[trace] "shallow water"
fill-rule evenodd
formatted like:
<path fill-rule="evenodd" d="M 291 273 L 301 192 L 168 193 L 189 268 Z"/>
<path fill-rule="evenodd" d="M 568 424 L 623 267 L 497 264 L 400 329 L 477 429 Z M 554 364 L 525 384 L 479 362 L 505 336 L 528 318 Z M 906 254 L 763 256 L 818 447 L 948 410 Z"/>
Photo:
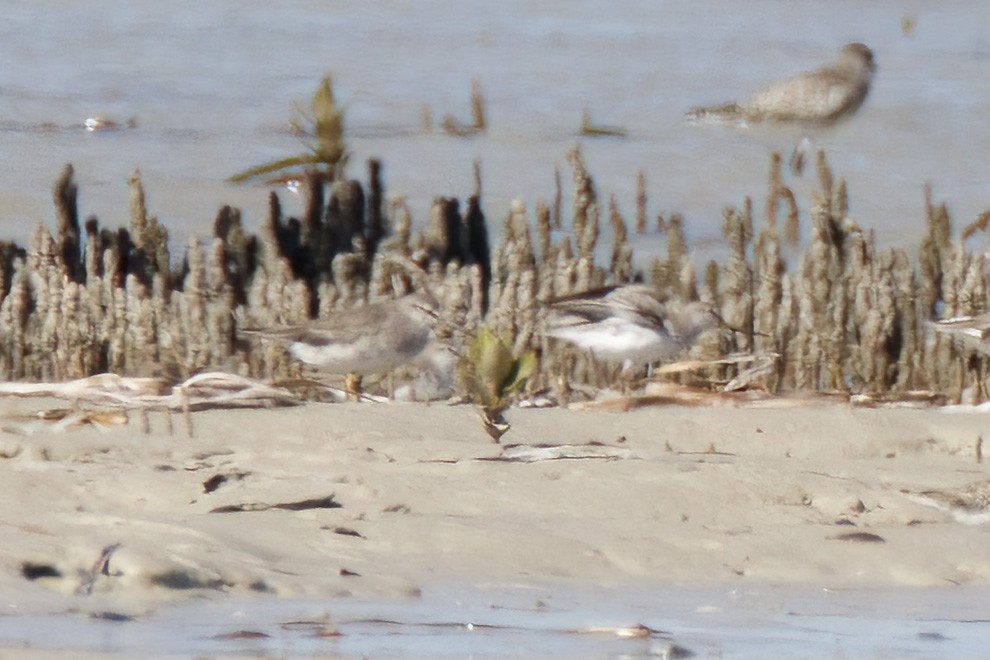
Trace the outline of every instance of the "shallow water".
<path fill-rule="evenodd" d="M 491 219 L 502 220 L 512 198 L 524 198 L 530 209 L 553 194 L 554 168 L 559 166 L 569 195 L 566 149 L 580 141 L 603 200 L 613 194 L 630 222 L 635 210 L 635 178 L 641 169 L 648 179 L 650 217 L 675 210 L 687 215 L 690 239 L 700 243 L 718 236 L 722 209 L 749 194 L 762 202 L 770 150 L 790 151 L 803 135 L 827 150 L 835 171 L 849 179 L 853 217 L 888 243 L 912 245 L 922 230 L 924 183 L 932 182 L 937 197 L 947 199 L 962 224 L 990 205 L 982 145 L 989 135 L 990 90 L 983 83 L 990 58 L 990 39 L 984 30 L 990 7 L 976 0 L 955 3 L 751 0 L 733 5 L 707 0 L 691 3 L 620 0 L 614 3 L 504 0 L 498 3 L 342 2 L 138 2 L 98 9 L 80 0 L 9 1 L 0 24 L 0 165 L 0 237 L 23 240 L 39 219 L 54 224 L 50 187 L 65 162 L 74 163 L 81 186 L 81 211 L 114 226 L 128 221 L 127 179 L 137 166 L 143 173 L 151 209 L 170 228 L 177 243 L 189 232 L 207 233 L 217 209 L 225 202 L 243 208 L 249 227 L 256 227 L 266 210 L 264 186 L 226 184 L 225 177 L 250 165 L 300 151 L 303 145 L 286 130 L 293 102 L 305 104 L 323 73 L 332 72 L 338 97 L 346 103 L 352 176 L 363 177 L 366 157 L 382 157 L 388 194 L 407 195 L 417 220 L 424 220 L 433 195 L 470 195 L 474 159 L 483 165 L 484 207 Z M 853 119 L 830 129 L 757 128 L 746 130 L 686 125 L 683 115 L 691 106 L 732 100 L 776 78 L 830 61 L 841 43 L 860 39 L 874 49 L 880 68 L 868 103 Z M 479 79 L 487 101 L 490 129 L 485 135 L 463 140 L 421 130 L 421 108 L 428 103 L 437 122 L 446 112 L 468 120 L 470 79 Z M 628 138 L 579 139 L 574 135 L 585 107 L 597 123 L 624 126 Z M 138 119 L 134 130 L 87 133 L 81 123 L 93 115 Z M 803 201 L 815 177 L 791 181 Z M 914 18 L 917 27 L 905 35 L 903 18 Z M 655 238 L 639 238 L 647 251 Z"/>
<path fill-rule="evenodd" d="M 835 591 L 794 588 L 752 587 L 738 589 L 466 587 L 427 589 L 419 599 L 377 602 L 348 599 L 312 600 L 248 599 L 240 598 L 194 601 L 162 608 L 127 622 L 95 620 L 79 614 L 0 616 L 0 655 L 12 650 L 59 650 L 93 654 L 267 657 L 331 656 L 338 657 L 619 657 L 630 658 L 658 656 L 675 645 L 701 658 L 831 657 L 966 658 L 983 656 L 990 623 L 986 589 L 891 589 Z M 648 637 L 625 637 L 616 633 L 640 624 L 653 630 Z M 321 634 L 336 629 L 337 637 Z"/>

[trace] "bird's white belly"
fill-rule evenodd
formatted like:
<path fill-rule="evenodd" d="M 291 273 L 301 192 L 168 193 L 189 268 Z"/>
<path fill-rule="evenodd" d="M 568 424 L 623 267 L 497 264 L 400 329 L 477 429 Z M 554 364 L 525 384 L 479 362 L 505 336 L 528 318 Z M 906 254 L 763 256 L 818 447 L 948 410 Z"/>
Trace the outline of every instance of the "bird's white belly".
<path fill-rule="evenodd" d="M 376 335 L 369 335 L 356 342 L 343 344 L 328 344 L 317 346 L 298 341 L 291 344 L 289 348 L 294 357 L 306 363 L 337 373 L 382 374 L 389 372 L 407 361 L 419 351 L 410 352 L 410 345 L 400 351 L 389 342 L 383 340 Z M 426 343 L 425 338 L 419 349 Z"/>
<path fill-rule="evenodd" d="M 578 345 L 590 351 L 599 358 L 614 361 L 629 361 L 644 363 L 665 359 L 676 353 L 681 347 L 662 330 L 660 332 L 626 321 L 615 319 L 582 326 L 559 328 L 552 332 L 555 336 Z"/>

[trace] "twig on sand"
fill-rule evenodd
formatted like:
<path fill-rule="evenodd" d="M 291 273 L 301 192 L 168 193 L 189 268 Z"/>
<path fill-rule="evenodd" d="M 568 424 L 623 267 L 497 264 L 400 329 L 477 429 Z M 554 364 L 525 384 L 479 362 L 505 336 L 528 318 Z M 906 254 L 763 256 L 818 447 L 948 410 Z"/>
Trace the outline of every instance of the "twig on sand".
<path fill-rule="evenodd" d="M 196 375 L 170 389 L 162 379 L 124 377 L 113 374 L 103 374 L 61 383 L 0 383 L 0 396 L 31 397 L 53 397 L 72 401 L 73 408 L 40 411 L 29 415 L 0 415 L 0 430 L 29 436 L 41 427 L 49 431 L 63 431 L 69 428 L 90 424 L 97 426 L 126 425 L 128 421 L 126 410 L 141 410 L 143 427 L 148 430 L 146 415 L 148 410 L 166 411 L 171 434 L 171 411 L 182 411 L 187 433 L 192 438 L 191 412 L 213 409 L 258 408 L 298 405 L 304 400 L 285 388 L 222 372 L 209 372 Z M 79 405 L 96 406 L 97 410 L 80 409 Z"/>
<path fill-rule="evenodd" d="M 476 460 L 511 462 L 522 462 L 526 463 L 551 460 L 602 459 L 606 460 L 629 459 L 640 458 L 628 449 L 599 442 L 591 442 L 584 444 L 573 444 L 551 445 L 547 444 L 527 445 L 517 444 L 505 446 L 500 455 L 492 457 L 484 457 Z"/>
<path fill-rule="evenodd" d="M 54 397 L 120 409 L 143 408 L 182 410 L 185 405 L 184 399 L 188 397 L 189 408 L 193 411 L 218 408 L 244 408 L 298 405 L 303 401 L 289 390 L 233 374 L 221 372 L 208 372 L 193 376 L 181 383 L 169 388 L 163 379 L 125 377 L 114 374 L 103 374 L 61 383 L 26 383 L 14 382 L 0 383 L 0 396 L 33 397 Z"/>

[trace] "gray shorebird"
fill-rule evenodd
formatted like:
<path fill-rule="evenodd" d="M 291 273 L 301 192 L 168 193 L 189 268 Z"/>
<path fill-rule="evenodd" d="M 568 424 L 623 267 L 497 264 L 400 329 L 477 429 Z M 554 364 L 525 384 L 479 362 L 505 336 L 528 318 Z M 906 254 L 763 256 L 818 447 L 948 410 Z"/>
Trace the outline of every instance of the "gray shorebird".
<path fill-rule="evenodd" d="M 292 355 L 303 362 L 331 373 L 353 375 L 386 374 L 416 358 L 427 346 L 437 319 L 439 306 L 433 295 L 427 292 L 418 292 L 398 299 L 381 301 L 336 312 L 330 316 L 296 325 L 260 329 L 248 328 L 241 330 L 246 334 L 279 341 L 284 344 Z"/>
<path fill-rule="evenodd" d="M 700 120 L 747 123 L 766 121 L 808 124 L 830 124 L 857 111 L 868 95 L 873 74 L 876 68 L 872 51 L 862 43 L 849 43 L 842 48 L 837 59 L 827 66 L 778 81 L 741 101 L 722 105 L 694 108 L 687 114 Z"/>
<path fill-rule="evenodd" d="M 660 302 L 653 287 L 634 284 L 589 291 L 561 298 L 550 303 L 545 333 L 588 350 L 595 358 L 622 363 L 626 369 L 635 364 L 642 365 L 669 360 L 694 345 L 703 333 L 718 326 L 721 321 L 710 306 L 699 302 Z"/>
<path fill-rule="evenodd" d="M 990 313 L 985 313 L 981 315 L 953 317 L 932 322 L 931 326 L 936 332 L 950 335 L 962 345 L 967 348 L 980 352 L 986 355 L 990 355 Z"/>

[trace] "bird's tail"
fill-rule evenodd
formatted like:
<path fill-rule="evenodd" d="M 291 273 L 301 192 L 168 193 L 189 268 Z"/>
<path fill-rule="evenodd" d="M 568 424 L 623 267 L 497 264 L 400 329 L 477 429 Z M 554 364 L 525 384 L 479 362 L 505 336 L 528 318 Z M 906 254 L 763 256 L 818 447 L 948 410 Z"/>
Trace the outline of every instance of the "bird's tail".
<path fill-rule="evenodd" d="M 743 121 L 743 111 L 737 103 L 728 103 L 722 105 L 697 107 L 690 110 L 687 114 L 690 120 L 700 123 L 714 123 L 737 122 Z"/>

